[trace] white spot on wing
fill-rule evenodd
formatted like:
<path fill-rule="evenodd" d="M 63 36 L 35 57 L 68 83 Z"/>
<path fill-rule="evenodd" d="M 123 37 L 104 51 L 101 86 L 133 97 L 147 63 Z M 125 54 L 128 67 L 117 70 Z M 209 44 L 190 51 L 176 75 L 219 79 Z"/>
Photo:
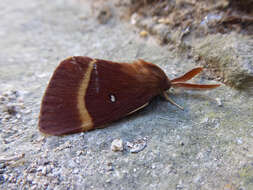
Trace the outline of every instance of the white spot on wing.
<path fill-rule="evenodd" d="M 115 101 L 116 103 L 116 99 L 115 95 L 111 94 L 108 96 L 110 97 L 110 101 L 114 103 Z"/>

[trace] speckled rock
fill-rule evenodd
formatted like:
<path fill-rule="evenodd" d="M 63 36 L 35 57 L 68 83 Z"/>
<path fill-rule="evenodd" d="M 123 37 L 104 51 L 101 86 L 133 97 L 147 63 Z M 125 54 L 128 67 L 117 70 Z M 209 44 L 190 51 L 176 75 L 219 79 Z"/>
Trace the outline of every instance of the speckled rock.
<path fill-rule="evenodd" d="M 253 87 L 253 38 L 240 35 L 233 33 L 234 34 L 224 35 L 219 34 L 215 35 L 211 35 L 197 41 L 193 45 L 195 54 L 199 56 L 204 62 L 213 72 L 216 76 L 221 79 L 227 84 L 234 87 L 244 89 L 246 90 Z"/>

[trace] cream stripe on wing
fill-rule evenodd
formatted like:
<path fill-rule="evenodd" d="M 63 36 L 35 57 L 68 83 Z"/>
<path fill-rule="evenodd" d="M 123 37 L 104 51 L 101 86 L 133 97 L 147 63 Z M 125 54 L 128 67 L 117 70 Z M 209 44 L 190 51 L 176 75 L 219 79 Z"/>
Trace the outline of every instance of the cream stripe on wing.
<path fill-rule="evenodd" d="M 87 110 L 85 100 L 85 96 L 89 83 L 93 67 L 93 66 L 96 61 L 97 60 L 92 60 L 89 64 L 88 62 L 88 67 L 84 74 L 81 84 L 79 88 L 78 95 L 78 108 L 80 116 L 81 122 L 82 120 L 82 125 L 83 131 L 87 131 L 93 129 L 93 124 L 92 119 L 90 115 Z"/>

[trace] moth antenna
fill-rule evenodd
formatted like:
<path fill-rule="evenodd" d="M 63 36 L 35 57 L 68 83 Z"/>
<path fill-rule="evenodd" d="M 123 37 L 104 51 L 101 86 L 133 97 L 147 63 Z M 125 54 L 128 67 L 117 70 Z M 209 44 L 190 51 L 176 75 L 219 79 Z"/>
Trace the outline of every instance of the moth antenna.
<path fill-rule="evenodd" d="M 179 82 L 183 82 L 187 81 L 191 79 L 202 71 L 203 71 L 203 68 L 201 67 L 197 67 L 199 68 L 195 68 L 190 71 L 186 73 L 182 76 L 179 77 L 172 80 L 170 81 L 173 83 Z"/>
<path fill-rule="evenodd" d="M 174 83 L 170 84 L 173 86 L 171 87 L 178 88 L 183 88 L 193 90 L 210 90 L 216 88 L 220 86 L 220 84 L 199 84 L 185 83 L 177 82 L 179 83 Z"/>
<path fill-rule="evenodd" d="M 165 99 L 173 105 L 174 105 L 179 108 L 179 109 L 184 110 L 184 108 L 173 101 L 168 95 L 166 91 L 163 91 L 163 95 Z"/>

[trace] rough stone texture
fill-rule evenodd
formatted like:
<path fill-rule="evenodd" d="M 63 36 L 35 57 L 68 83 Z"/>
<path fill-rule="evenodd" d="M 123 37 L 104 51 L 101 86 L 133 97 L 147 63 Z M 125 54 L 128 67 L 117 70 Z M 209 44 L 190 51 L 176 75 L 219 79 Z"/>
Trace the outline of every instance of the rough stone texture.
<path fill-rule="evenodd" d="M 161 47 L 151 38 L 142 39 L 131 25 L 121 22 L 115 17 L 108 20 L 106 24 L 102 25 L 93 17 L 88 1 L 72 0 L 45 0 L 41 1 L 27 0 L 20 1 L 8 0 L 0 0 L 1 15 L 0 24 L 0 135 L 0 189 L 132 189 L 210 189 L 214 190 L 227 189 L 253 189 L 253 183 L 253 127 L 253 101 L 252 97 L 225 86 L 209 92 L 191 92 L 175 91 L 170 95 L 176 102 L 184 107 L 186 111 L 181 111 L 160 98 L 156 98 L 149 106 L 135 114 L 113 123 L 106 128 L 89 132 L 60 137 L 44 136 L 37 130 L 37 125 L 41 99 L 49 79 L 54 69 L 61 59 L 74 55 L 83 55 L 117 61 L 131 61 L 139 58 L 156 63 L 172 78 L 182 74 L 195 66 L 194 61 L 182 58 L 168 51 L 167 47 Z M 146 142 L 135 154 L 131 153 L 131 143 L 127 143 L 127 148 L 122 152 L 112 152 L 110 148 L 111 142 L 117 138 L 134 144 Z M 211 83 L 215 81 L 206 81 L 200 76 L 195 82 Z"/>
<path fill-rule="evenodd" d="M 216 75 L 223 80 L 227 84 L 239 88 L 247 89 L 248 88 L 253 88 L 253 38 L 243 36 L 233 33 L 234 34 L 224 35 L 219 34 L 215 35 L 211 35 L 198 41 L 193 45 L 195 53 L 203 60 L 204 60 L 208 67 L 213 68 Z"/>

